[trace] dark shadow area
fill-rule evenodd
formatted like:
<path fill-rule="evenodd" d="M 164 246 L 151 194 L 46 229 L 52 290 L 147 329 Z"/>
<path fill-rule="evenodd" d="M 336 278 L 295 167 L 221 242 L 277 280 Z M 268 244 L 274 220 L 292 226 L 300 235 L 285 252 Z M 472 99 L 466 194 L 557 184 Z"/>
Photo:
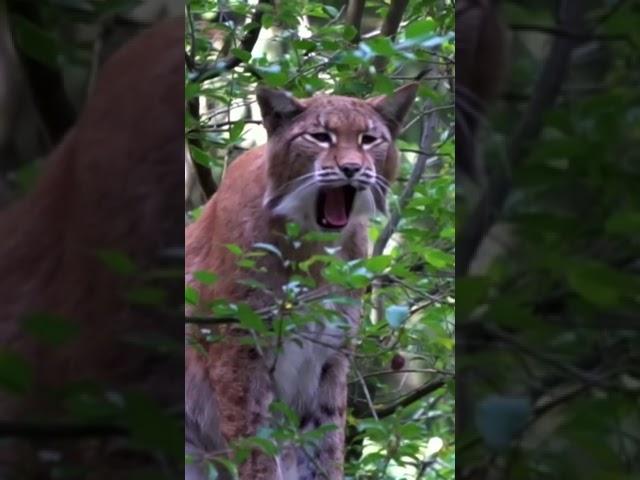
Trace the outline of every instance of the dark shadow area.
<path fill-rule="evenodd" d="M 557 2 L 489 1 L 457 1 L 456 154 L 461 163 L 457 169 L 456 238 L 456 377 L 456 479 L 502 479 L 637 478 L 640 471 L 640 417 L 637 405 L 639 383 L 640 200 L 639 119 L 638 34 L 640 7 L 637 2 L 561 0 Z"/>
<path fill-rule="evenodd" d="M 6 1 L 0 7 L 0 479 L 171 479 L 183 476 L 183 326 L 184 218 L 183 207 L 184 111 L 184 18 L 174 16 L 165 2 L 108 2 Z"/>

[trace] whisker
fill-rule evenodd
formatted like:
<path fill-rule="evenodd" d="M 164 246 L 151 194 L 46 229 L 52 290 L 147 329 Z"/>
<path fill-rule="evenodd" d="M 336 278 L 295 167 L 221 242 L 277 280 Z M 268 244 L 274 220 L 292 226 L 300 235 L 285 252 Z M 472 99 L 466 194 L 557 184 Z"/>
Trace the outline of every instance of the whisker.
<path fill-rule="evenodd" d="M 375 179 L 380 183 L 387 189 L 389 189 L 390 185 L 388 181 L 382 176 L 378 174 L 375 174 Z"/>
<path fill-rule="evenodd" d="M 377 210 L 377 209 L 373 191 L 372 190 L 368 190 L 365 195 L 371 207 L 373 215 Z"/>
<path fill-rule="evenodd" d="M 316 172 L 315 171 L 300 176 L 286 183 L 277 189 L 273 196 L 276 197 L 280 195 L 283 191 L 293 184 L 306 181 L 307 179 L 312 177 L 314 176 Z"/>
<path fill-rule="evenodd" d="M 311 186 L 317 185 L 317 181 L 316 183 L 313 179 L 297 187 L 288 194 L 290 195 L 297 194 Z"/>
<path fill-rule="evenodd" d="M 382 190 L 386 193 L 390 190 L 390 186 L 388 182 L 384 181 L 383 181 L 382 177 L 376 177 L 376 182 L 373 183 L 376 185 Z"/>
<path fill-rule="evenodd" d="M 373 187 L 371 189 L 372 195 L 378 194 L 380 197 L 384 199 L 385 195 L 385 194 L 380 187 L 380 186 L 374 183 L 371 187 Z"/>

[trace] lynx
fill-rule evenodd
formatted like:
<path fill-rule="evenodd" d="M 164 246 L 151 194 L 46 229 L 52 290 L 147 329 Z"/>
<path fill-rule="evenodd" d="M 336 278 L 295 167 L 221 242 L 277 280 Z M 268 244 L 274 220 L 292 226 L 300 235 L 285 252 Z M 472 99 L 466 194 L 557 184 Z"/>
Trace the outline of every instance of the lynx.
<path fill-rule="evenodd" d="M 214 299 L 248 302 L 254 309 L 267 306 L 274 300 L 267 294 L 252 289 L 243 281 L 249 275 L 236 264 L 236 257 L 225 245 L 233 243 L 247 251 L 258 241 L 276 246 L 284 257 L 299 261 L 324 251 L 319 243 L 308 242 L 294 249 L 284 239 L 286 224 L 292 220 L 304 230 L 336 232 L 338 255 L 347 260 L 365 258 L 368 249 L 367 220 L 373 212 L 385 209 L 385 195 L 398 169 L 398 152 L 393 143 L 418 91 L 417 84 L 409 84 L 388 95 L 367 100 L 329 95 L 300 100 L 278 90 L 259 87 L 257 96 L 269 142 L 242 155 L 231 164 L 215 196 L 207 203 L 199 219 L 186 229 L 186 284 L 198 290 L 201 303 L 188 313 L 208 313 L 207 304 Z M 187 342 L 185 387 L 186 427 L 185 451 L 192 461 L 187 467 L 187 479 L 206 479 L 206 460 L 229 452 L 229 442 L 254 434 L 270 422 L 269 406 L 275 399 L 286 403 L 300 417 L 299 430 L 304 432 L 332 423 L 339 428 L 326 434 L 314 450 L 291 446 L 282 449 L 276 459 L 255 451 L 240 467 L 241 480 L 302 480 L 343 478 L 344 433 L 347 397 L 348 350 L 342 349 L 348 336 L 358 328 L 360 309 L 356 303 L 338 308 L 348 326 L 346 330 L 329 326 L 309 328 L 305 341 L 287 341 L 277 353 L 275 348 L 257 349 L 243 340 L 246 333 L 235 326 L 220 328 L 223 340 L 210 343 L 202 342 L 202 348 L 193 348 L 193 338 Z M 274 254 L 262 258 L 266 273 L 251 277 L 269 286 L 272 292 L 280 292 L 292 274 Z M 199 283 L 193 275 L 198 271 L 213 271 L 219 279 L 212 286 Z M 323 284 L 319 272 L 313 272 L 319 286 Z M 198 334 L 188 328 L 187 333 L 198 341 Z M 348 292 L 356 298 L 359 292 Z"/>

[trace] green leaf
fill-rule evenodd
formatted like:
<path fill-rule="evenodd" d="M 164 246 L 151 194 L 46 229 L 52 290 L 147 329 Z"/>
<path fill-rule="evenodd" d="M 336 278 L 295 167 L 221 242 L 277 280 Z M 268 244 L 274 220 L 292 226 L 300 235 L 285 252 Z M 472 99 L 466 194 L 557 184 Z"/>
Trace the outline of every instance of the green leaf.
<path fill-rule="evenodd" d="M 241 256 L 244 254 L 243 253 L 242 249 L 238 246 L 234 244 L 225 244 L 225 247 L 232 253 L 237 256 Z"/>
<path fill-rule="evenodd" d="M 167 294 L 163 289 L 157 287 L 147 286 L 134 287 L 126 293 L 125 297 L 131 302 L 136 305 L 153 306 L 160 306 L 165 302 Z"/>
<path fill-rule="evenodd" d="M 195 97 L 199 95 L 201 92 L 201 84 L 197 83 L 187 83 L 187 85 L 185 85 L 185 91 L 184 93 L 185 97 L 185 101 Z"/>
<path fill-rule="evenodd" d="M 300 420 L 298 415 L 293 409 L 283 402 L 279 401 L 275 401 L 269 407 L 272 412 L 280 414 L 284 416 L 289 424 L 296 427 L 299 425 Z"/>
<path fill-rule="evenodd" d="M 169 455 L 173 458 L 180 459 L 184 456 L 182 428 L 179 421 L 168 414 L 154 401 L 148 397 L 137 393 L 126 394 L 124 416 L 126 424 L 130 429 L 132 440 L 140 447 L 156 449 Z"/>
<path fill-rule="evenodd" d="M 193 275 L 195 279 L 202 283 L 206 285 L 211 285 L 215 283 L 218 279 L 217 275 L 211 272 L 205 271 L 196 271 Z"/>
<path fill-rule="evenodd" d="M 98 259 L 111 270 L 122 275 L 130 275 L 136 272 L 137 268 L 133 261 L 125 254 L 123 252 L 114 250 L 101 250 L 97 252 Z"/>
<path fill-rule="evenodd" d="M 387 255 L 381 255 L 364 260 L 364 265 L 366 269 L 374 274 L 380 274 L 389 267 L 392 261 L 392 257 Z"/>
<path fill-rule="evenodd" d="M 42 341 L 54 345 L 60 345 L 68 341 L 77 335 L 79 330 L 78 326 L 61 316 L 47 313 L 35 313 L 26 317 L 23 324 L 25 331 Z"/>
<path fill-rule="evenodd" d="M 198 291 L 192 287 L 190 286 L 185 286 L 185 303 L 189 305 L 196 306 L 199 304 L 199 300 L 200 296 Z"/>
<path fill-rule="evenodd" d="M 456 279 L 456 316 L 463 318 L 468 317 L 474 310 L 487 301 L 490 288 L 489 280 L 485 277 L 477 276 L 461 277 Z"/>
<path fill-rule="evenodd" d="M 423 254 L 425 260 L 431 265 L 438 269 L 444 269 L 451 266 L 453 264 L 454 258 L 452 255 L 437 249 L 428 247 L 425 247 Z"/>
<path fill-rule="evenodd" d="M 19 394 L 26 393 L 32 384 L 33 378 L 33 368 L 20 356 L 12 351 L 0 350 L 0 389 Z"/>
<path fill-rule="evenodd" d="M 38 26 L 25 18 L 21 16 L 13 16 L 11 20 L 14 39 L 19 50 L 40 63 L 57 69 L 58 63 L 57 61 L 60 49 L 58 40 L 49 32 L 42 29 Z"/>
<path fill-rule="evenodd" d="M 199 164 L 208 168 L 210 168 L 213 162 L 211 156 L 206 152 L 194 146 L 190 146 L 190 151 L 192 160 Z"/>
<path fill-rule="evenodd" d="M 389 94 L 394 91 L 395 87 L 393 83 L 389 77 L 382 75 L 376 75 L 374 86 L 374 92 L 382 94 Z"/>
<path fill-rule="evenodd" d="M 234 122 L 230 129 L 229 134 L 229 142 L 231 143 L 235 142 L 240 139 L 243 132 L 245 126 L 245 122 L 241 120 L 241 121 Z"/>
<path fill-rule="evenodd" d="M 283 72 L 277 72 L 273 73 L 264 73 L 263 79 L 266 84 L 271 87 L 276 88 L 283 87 L 288 81 L 288 75 Z"/>
<path fill-rule="evenodd" d="M 395 50 L 394 46 L 392 42 L 389 38 L 385 37 L 379 37 L 367 41 L 366 44 L 374 53 L 378 55 L 387 57 L 391 56 L 395 54 Z"/>
<path fill-rule="evenodd" d="M 321 440 L 329 433 L 338 429 L 338 427 L 334 424 L 325 424 L 315 429 L 305 433 L 303 436 L 303 441 L 317 441 Z"/>
<path fill-rule="evenodd" d="M 625 212 L 617 212 L 608 219 L 605 226 L 607 232 L 614 235 L 635 235 L 637 236 L 640 231 L 640 213 L 636 212 L 627 211 Z"/>
<path fill-rule="evenodd" d="M 293 43 L 294 47 L 300 50 L 308 52 L 312 52 L 312 51 L 316 50 L 316 45 L 313 41 L 306 39 L 302 39 L 298 40 L 295 40 Z"/>
<path fill-rule="evenodd" d="M 592 265 L 575 265 L 567 275 L 567 280 L 570 287 L 579 295 L 589 302 L 599 306 L 606 307 L 616 306 L 621 300 L 622 289 L 615 280 L 615 275 L 607 269 Z"/>
<path fill-rule="evenodd" d="M 337 17 L 339 13 L 338 8 L 337 10 L 334 6 L 323 4 L 322 3 L 322 7 L 327 14 L 328 14 L 333 18 Z"/>
<path fill-rule="evenodd" d="M 404 305 L 393 305 L 386 308 L 386 316 L 387 322 L 392 329 L 397 329 L 403 326 L 409 316 L 409 308 Z"/>
<path fill-rule="evenodd" d="M 343 38 L 348 41 L 352 41 L 356 36 L 358 32 L 356 28 L 352 25 L 345 25 L 343 31 Z"/>
<path fill-rule="evenodd" d="M 301 230 L 300 226 L 298 224 L 291 222 L 287 222 L 286 227 L 287 237 L 294 239 L 299 237 Z"/>
<path fill-rule="evenodd" d="M 232 48 L 230 51 L 233 55 L 244 62 L 248 62 L 250 61 L 252 56 L 250 52 L 242 49 L 236 48 Z"/>
<path fill-rule="evenodd" d="M 272 441 L 268 439 L 265 439 L 257 437 L 251 437 L 247 439 L 247 443 L 254 447 L 259 449 L 268 455 L 275 456 L 278 452 L 278 448 L 276 444 Z"/>
<path fill-rule="evenodd" d="M 267 332 L 267 328 L 264 321 L 249 305 L 245 304 L 238 304 L 238 310 L 236 314 L 239 320 L 241 325 L 246 328 L 253 330 L 259 333 L 263 333 Z"/>
<path fill-rule="evenodd" d="M 433 19 L 426 19 L 422 20 L 418 20 L 411 23 L 406 27 L 405 34 L 405 38 L 409 39 L 413 39 L 423 37 L 434 34 L 437 30 L 438 27 L 436 23 Z"/>

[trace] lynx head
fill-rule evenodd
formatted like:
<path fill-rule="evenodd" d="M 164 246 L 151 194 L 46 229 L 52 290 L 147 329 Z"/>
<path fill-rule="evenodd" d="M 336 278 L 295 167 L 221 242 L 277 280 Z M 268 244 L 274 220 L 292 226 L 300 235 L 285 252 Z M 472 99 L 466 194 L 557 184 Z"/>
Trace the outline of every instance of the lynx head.
<path fill-rule="evenodd" d="M 408 84 L 390 95 L 364 100 L 339 96 L 318 96 L 300 101 L 285 92 L 262 87 L 258 88 L 257 97 L 269 139 L 267 150 L 268 186 L 263 205 L 275 215 L 284 216 L 309 229 L 341 231 L 355 218 L 369 216 L 377 210 L 385 212 L 385 196 L 398 168 L 398 153 L 394 145 L 395 139 L 416 95 L 417 84 Z"/>

